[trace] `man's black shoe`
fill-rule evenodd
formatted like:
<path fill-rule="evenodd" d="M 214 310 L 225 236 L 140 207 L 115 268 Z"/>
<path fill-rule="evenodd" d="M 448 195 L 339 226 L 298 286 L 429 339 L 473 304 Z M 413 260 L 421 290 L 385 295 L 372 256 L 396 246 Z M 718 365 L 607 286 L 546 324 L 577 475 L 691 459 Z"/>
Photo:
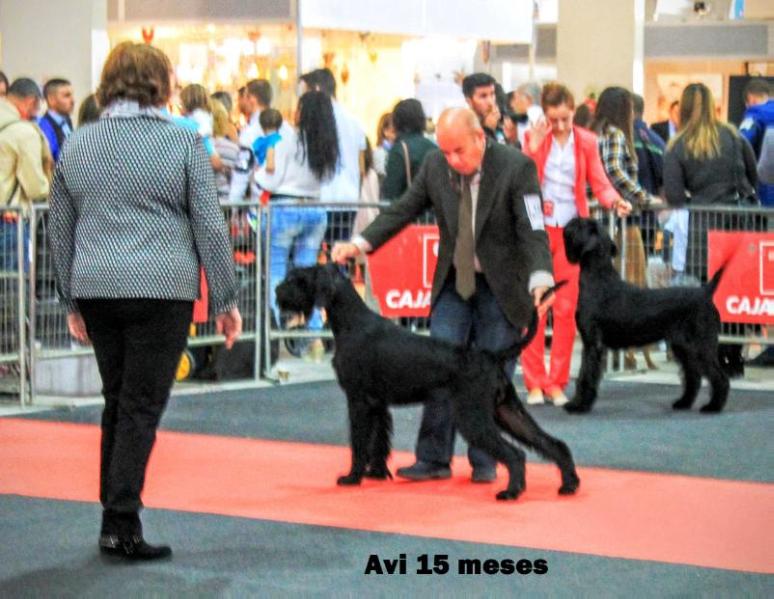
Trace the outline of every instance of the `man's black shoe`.
<path fill-rule="evenodd" d="M 451 472 L 450 467 L 422 461 L 417 461 L 413 466 L 398 468 L 396 473 L 399 477 L 411 480 L 420 481 L 436 479 L 447 479 L 451 477 Z"/>
<path fill-rule="evenodd" d="M 165 545 L 156 546 L 146 543 L 141 536 L 132 536 L 124 537 L 116 535 L 104 534 L 99 537 L 99 546 L 100 552 L 104 555 L 117 557 L 131 561 L 144 561 L 161 559 L 170 557 L 172 553 L 171 548 Z"/>
<path fill-rule="evenodd" d="M 471 481 L 475 483 L 487 483 L 495 481 L 497 477 L 496 468 L 480 467 L 478 468 L 474 468 L 471 477 Z"/>

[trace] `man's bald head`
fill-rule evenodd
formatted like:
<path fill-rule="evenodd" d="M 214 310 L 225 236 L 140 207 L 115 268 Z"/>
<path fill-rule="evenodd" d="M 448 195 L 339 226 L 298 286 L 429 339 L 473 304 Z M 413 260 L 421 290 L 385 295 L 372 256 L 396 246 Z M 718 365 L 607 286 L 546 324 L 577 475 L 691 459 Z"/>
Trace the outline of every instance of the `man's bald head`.
<path fill-rule="evenodd" d="M 447 108 L 440 114 L 437 129 L 438 133 L 445 130 L 452 129 L 460 131 L 464 130 L 473 131 L 481 128 L 480 122 L 475 114 L 472 110 L 465 108 Z"/>
<path fill-rule="evenodd" d="M 443 111 L 439 117 L 436 134 L 439 147 L 444 154 L 450 167 L 464 175 L 470 175 L 477 171 L 481 165 L 486 144 L 486 137 L 478 118 L 472 110 L 465 108 L 451 108 Z"/>

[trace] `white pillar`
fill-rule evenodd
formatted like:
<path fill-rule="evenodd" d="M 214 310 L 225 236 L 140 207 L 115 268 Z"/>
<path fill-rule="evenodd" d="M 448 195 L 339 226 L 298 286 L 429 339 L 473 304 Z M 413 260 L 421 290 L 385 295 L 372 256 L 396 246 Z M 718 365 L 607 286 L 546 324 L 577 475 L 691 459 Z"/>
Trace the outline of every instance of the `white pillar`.
<path fill-rule="evenodd" d="M 557 31 L 557 78 L 570 88 L 580 102 L 590 88 L 600 92 L 606 87 L 615 85 L 624 87 L 637 93 L 643 93 L 644 77 L 643 55 L 645 10 L 645 0 L 559 0 L 559 7 Z"/>
<path fill-rule="evenodd" d="M 107 35 L 107 0 L 0 0 L 0 67 L 11 80 L 23 76 L 32 78 L 42 84 L 48 79 L 55 77 L 65 78 L 72 82 L 77 103 L 96 89 L 102 65 L 109 49 Z"/>

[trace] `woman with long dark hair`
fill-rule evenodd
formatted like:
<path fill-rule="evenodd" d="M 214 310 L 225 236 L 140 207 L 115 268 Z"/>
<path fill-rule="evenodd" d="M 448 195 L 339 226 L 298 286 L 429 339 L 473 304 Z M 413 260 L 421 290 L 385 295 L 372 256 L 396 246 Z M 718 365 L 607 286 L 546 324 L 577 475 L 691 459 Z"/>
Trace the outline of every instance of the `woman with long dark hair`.
<path fill-rule="evenodd" d="M 308 91 L 301 96 L 296 113 L 297 130 L 289 129 L 275 146 L 275 170 L 270 174 L 263 165 L 256 173 L 256 181 L 261 188 L 271 192 L 271 202 L 286 202 L 270 207 L 270 296 L 277 323 L 280 315 L 276 305 L 276 287 L 284 278 L 291 264 L 298 267 L 315 265 L 327 225 L 327 209 L 319 204 L 321 182 L 329 180 L 335 172 L 339 159 L 339 145 L 332 104 L 328 95 L 318 91 Z M 322 318 L 316 310 L 307 326 L 312 330 L 322 330 Z M 318 357 L 322 345 L 318 340 L 309 347 L 314 357 Z"/>
<path fill-rule="evenodd" d="M 632 94 L 622 87 L 609 87 L 604 90 L 598 100 L 591 129 L 598 135 L 598 143 L 601 159 L 607 175 L 617 192 L 633 206 L 633 212 L 628 218 L 625 231 L 619 233 L 618 243 L 625 246 L 626 263 L 622 266 L 618 261 L 618 268 L 628 282 L 642 287 L 646 287 L 646 257 L 640 225 L 641 212 L 650 206 L 662 203 L 660 199 L 649 194 L 638 182 L 638 165 L 634 142 L 633 124 L 634 118 Z M 625 362 L 627 368 L 636 368 L 636 361 L 632 352 L 627 352 Z M 647 351 L 644 352 L 648 367 L 655 368 Z"/>
<path fill-rule="evenodd" d="M 297 123 L 302 160 L 307 160 L 309 167 L 319 181 L 327 180 L 334 175 L 339 159 L 339 148 L 332 103 L 329 97 L 321 92 L 308 92 L 299 99 Z"/>
<path fill-rule="evenodd" d="M 399 101 L 393 110 L 392 117 L 392 122 L 397 136 L 388 156 L 386 170 L 386 175 L 381 192 L 382 197 L 389 200 L 397 200 L 407 189 L 418 172 L 427 153 L 436 148 L 435 144 L 424 136 L 426 121 L 425 113 L 421 104 L 418 100 L 412 98 Z"/>

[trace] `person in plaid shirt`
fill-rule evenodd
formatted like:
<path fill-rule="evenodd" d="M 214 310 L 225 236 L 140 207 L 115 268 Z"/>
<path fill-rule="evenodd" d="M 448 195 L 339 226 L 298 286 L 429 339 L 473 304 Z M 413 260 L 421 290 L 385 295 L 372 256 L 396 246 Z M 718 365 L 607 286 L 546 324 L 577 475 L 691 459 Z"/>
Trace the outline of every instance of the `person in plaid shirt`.
<path fill-rule="evenodd" d="M 608 87 L 600 95 L 591 129 L 598 135 L 598 146 L 603 165 L 609 179 L 618 193 L 631 204 L 634 210 L 628 218 L 625 232 L 618 239 L 618 244 L 625 243 L 626 253 L 625 271 L 618 263 L 619 270 L 623 272 L 625 280 L 636 285 L 644 287 L 646 283 L 645 273 L 647 264 L 640 225 L 641 211 L 663 203 L 661 199 L 648 193 L 638 182 L 638 166 L 633 137 L 633 102 L 631 92 L 620 87 Z M 626 367 L 635 368 L 636 362 L 633 355 L 629 351 L 626 358 Z M 650 368 L 655 368 L 646 352 L 646 360 Z"/>

